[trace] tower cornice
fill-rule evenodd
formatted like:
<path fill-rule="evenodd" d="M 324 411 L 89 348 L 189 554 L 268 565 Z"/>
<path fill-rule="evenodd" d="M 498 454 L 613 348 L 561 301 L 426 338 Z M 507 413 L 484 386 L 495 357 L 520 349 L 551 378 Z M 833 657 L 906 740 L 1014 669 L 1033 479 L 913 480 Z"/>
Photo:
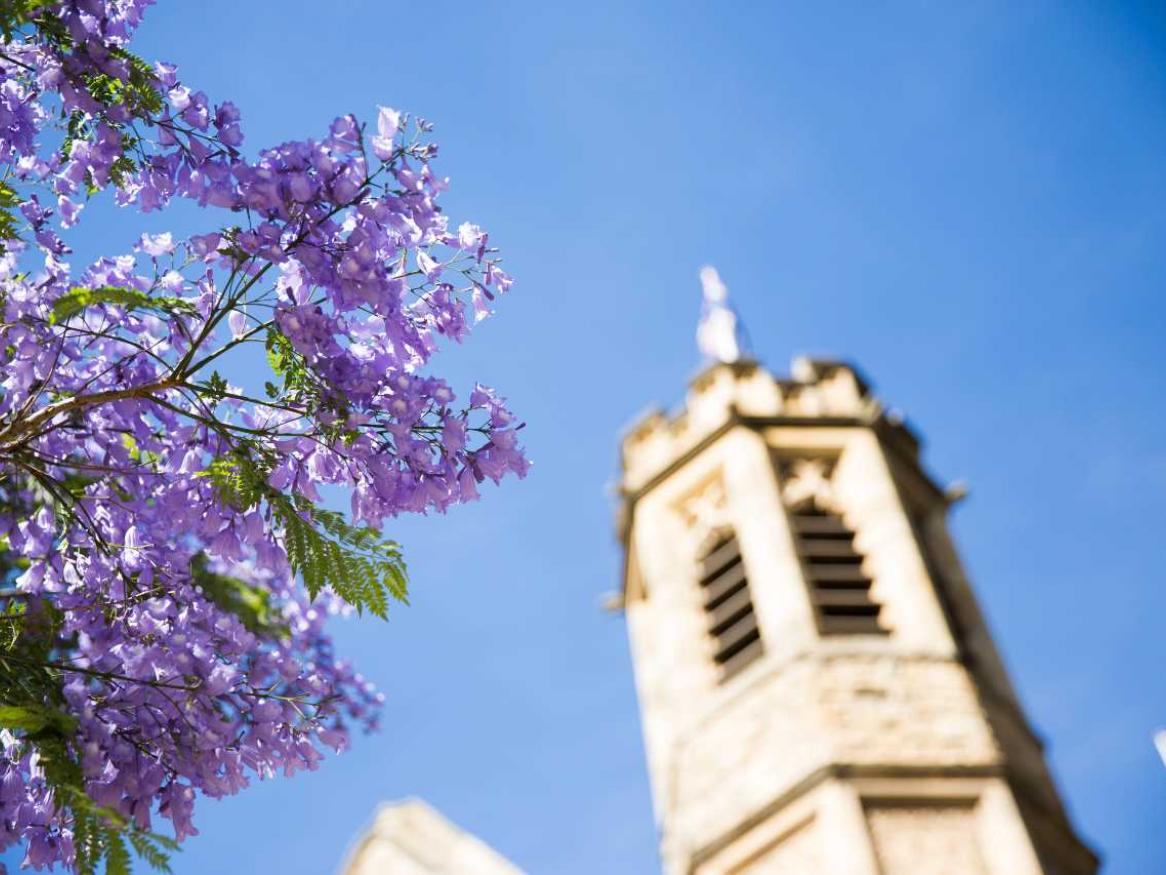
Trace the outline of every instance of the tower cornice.
<path fill-rule="evenodd" d="M 777 377 L 756 361 L 717 362 L 704 368 L 691 379 L 683 405 L 672 413 L 655 408 L 638 419 L 626 430 L 621 443 L 621 496 L 640 493 L 646 483 L 658 481 L 662 469 L 673 468 L 678 460 L 691 457 L 692 450 L 707 445 L 710 437 L 739 424 L 752 426 L 879 427 L 901 454 L 917 462 L 921 441 L 899 414 L 885 409 L 872 392 L 870 382 L 856 365 L 835 359 L 800 357 L 793 359 L 790 377 Z"/>

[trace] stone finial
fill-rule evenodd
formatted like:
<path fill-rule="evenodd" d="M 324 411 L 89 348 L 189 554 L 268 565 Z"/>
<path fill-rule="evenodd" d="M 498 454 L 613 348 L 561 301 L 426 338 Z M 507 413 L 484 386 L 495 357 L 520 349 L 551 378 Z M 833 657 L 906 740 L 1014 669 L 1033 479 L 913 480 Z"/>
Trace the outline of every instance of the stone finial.
<path fill-rule="evenodd" d="M 728 291 L 715 268 L 705 265 L 700 272 L 703 294 L 702 312 L 697 331 L 697 340 L 700 351 L 708 359 L 719 362 L 730 363 L 741 360 L 746 349 L 742 327 L 739 318 L 728 301 Z"/>

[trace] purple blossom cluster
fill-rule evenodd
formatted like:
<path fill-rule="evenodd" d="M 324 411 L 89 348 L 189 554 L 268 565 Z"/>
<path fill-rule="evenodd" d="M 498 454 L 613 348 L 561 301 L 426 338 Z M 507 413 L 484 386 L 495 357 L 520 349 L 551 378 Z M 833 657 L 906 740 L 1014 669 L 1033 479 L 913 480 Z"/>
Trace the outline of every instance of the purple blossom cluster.
<path fill-rule="evenodd" d="M 374 726 L 380 694 L 334 652 L 324 627 L 327 616 L 349 610 L 335 584 L 312 599 L 295 576 L 334 582 L 311 562 L 356 570 L 371 609 L 369 560 L 344 560 L 342 549 L 369 544 L 367 533 L 398 513 L 436 511 L 477 497 L 479 483 L 527 473 L 516 421 L 497 393 L 479 384 L 461 405 L 448 382 L 424 372 L 442 337 L 461 342 L 511 284 L 483 230 L 467 222 L 454 227 L 436 203 L 449 182 L 433 172 L 429 124 L 382 106 L 372 131 L 352 116 L 339 117 L 320 139 L 285 143 L 247 157 L 238 108 L 189 88 L 168 63 L 147 67 L 127 50 L 148 0 L 59 0 L 31 9 L 0 45 L 0 161 L 11 219 L 0 259 L 0 586 L 0 665 L 54 682 L 37 706 L 51 711 L 87 798 L 117 821 L 147 831 L 158 816 L 170 821 L 179 841 L 191 833 L 195 797 L 230 795 L 260 777 L 315 767 L 323 749 L 343 749 L 350 726 Z M 23 842 L 33 868 L 81 865 L 76 807 L 67 803 L 24 709 L 0 731 L 0 848 Z M 145 234 L 127 255 L 101 259 L 75 274 L 67 239 L 88 200 L 109 188 L 119 205 L 161 210 L 178 197 L 226 213 L 220 228 L 187 239 Z M 232 385 L 217 372 L 233 350 L 263 349 L 273 372 L 264 389 Z M 320 488 L 329 484 L 351 491 L 351 520 L 321 527 Z"/>

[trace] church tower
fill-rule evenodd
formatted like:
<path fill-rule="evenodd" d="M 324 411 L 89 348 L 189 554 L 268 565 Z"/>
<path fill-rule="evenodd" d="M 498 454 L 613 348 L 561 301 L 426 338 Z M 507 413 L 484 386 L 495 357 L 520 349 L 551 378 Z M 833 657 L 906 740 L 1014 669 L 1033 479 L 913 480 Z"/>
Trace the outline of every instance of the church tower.
<path fill-rule="evenodd" d="M 776 378 L 756 363 L 740 359 L 715 362 L 692 381 L 682 413 L 649 413 L 622 440 L 620 535 L 626 552 L 622 603 L 627 617 L 664 865 L 667 875 L 815 875 L 1093 875 L 1098 859 L 1077 837 L 977 605 L 946 528 L 946 513 L 957 493 L 940 489 L 919 462 L 919 441 L 899 418 L 883 409 L 856 368 L 837 361 L 795 360 L 791 379 Z M 738 348 L 722 330 L 706 347 L 731 360 Z"/>

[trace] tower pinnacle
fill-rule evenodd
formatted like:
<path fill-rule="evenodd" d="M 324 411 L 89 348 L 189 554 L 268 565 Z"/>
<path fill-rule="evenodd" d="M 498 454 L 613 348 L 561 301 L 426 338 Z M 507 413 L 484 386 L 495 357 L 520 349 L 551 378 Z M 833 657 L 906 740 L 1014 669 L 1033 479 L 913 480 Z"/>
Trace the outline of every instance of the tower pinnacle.
<path fill-rule="evenodd" d="M 702 311 L 697 330 L 697 344 L 702 354 L 712 361 L 730 363 L 740 360 L 747 349 L 741 322 L 728 300 L 728 290 L 714 267 L 705 265 L 700 271 L 703 295 Z"/>

